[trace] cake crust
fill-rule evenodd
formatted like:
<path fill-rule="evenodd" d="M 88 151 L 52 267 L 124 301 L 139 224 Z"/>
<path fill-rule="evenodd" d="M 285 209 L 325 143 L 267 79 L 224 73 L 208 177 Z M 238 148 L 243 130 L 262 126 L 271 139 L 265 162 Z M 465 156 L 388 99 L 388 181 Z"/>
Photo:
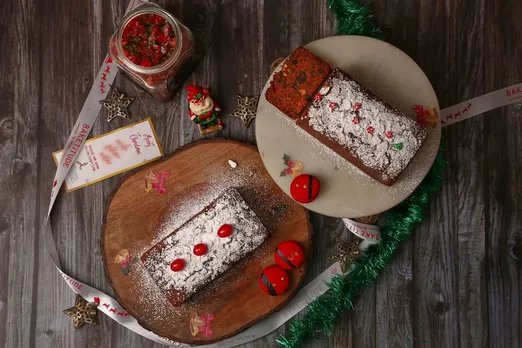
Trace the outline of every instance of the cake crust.
<path fill-rule="evenodd" d="M 315 96 L 314 101 L 309 108 L 297 122 L 299 126 L 322 143 L 365 173 L 381 183 L 391 187 L 415 155 L 428 135 L 428 131 L 413 120 L 378 97 L 341 69 L 336 68 L 329 77 Z"/>
<path fill-rule="evenodd" d="M 311 102 L 314 95 L 331 72 L 330 65 L 319 58 L 309 51 L 302 47 L 298 47 L 284 62 L 281 71 L 277 72 L 274 76 L 265 94 L 266 99 L 273 105 L 286 115 L 293 119 L 297 119 Z"/>

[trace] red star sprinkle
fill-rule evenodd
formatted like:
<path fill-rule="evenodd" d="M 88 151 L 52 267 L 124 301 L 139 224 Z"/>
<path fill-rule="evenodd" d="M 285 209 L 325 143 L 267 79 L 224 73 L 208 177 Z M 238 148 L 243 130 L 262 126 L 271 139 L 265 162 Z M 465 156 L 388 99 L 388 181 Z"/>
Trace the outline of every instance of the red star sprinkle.
<path fill-rule="evenodd" d="M 355 103 L 353 106 L 353 111 L 357 111 L 361 109 L 362 108 L 362 104 L 358 103 Z"/>
<path fill-rule="evenodd" d="M 385 131 L 385 135 L 387 138 L 391 138 L 393 137 L 393 133 L 391 131 L 387 131 L 386 133 Z"/>
<path fill-rule="evenodd" d="M 319 93 L 315 96 L 314 100 L 316 103 L 321 101 L 323 99 L 323 95 Z"/>
<path fill-rule="evenodd" d="M 332 111 L 338 107 L 338 104 L 334 102 L 330 102 L 329 107 L 330 107 Z"/>
<path fill-rule="evenodd" d="M 370 126 L 367 128 L 367 132 L 370 134 L 373 134 L 374 132 L 374 128 Z"/>
<path fill-rule="evenodd" d="M 359 124 L 359 119 L 357 116 L 353 118 L 352 121 L 354 124 Z"/>

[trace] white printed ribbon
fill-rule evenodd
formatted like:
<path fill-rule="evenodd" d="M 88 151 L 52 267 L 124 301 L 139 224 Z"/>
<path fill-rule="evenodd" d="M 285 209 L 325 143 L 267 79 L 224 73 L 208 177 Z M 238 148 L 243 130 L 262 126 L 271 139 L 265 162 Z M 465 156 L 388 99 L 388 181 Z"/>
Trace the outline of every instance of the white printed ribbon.
<path fill-rule="evenodd" d="M 381 234 L 380 229 L 377 225 L 366 224 L 347 218 L 342 218 L 343 221 L 348 230 L 357 236 L 363 239 L 363 240 L 359 246 L 359 250 L 365 250 L 369 245 L 376 244 L 380 243 Z"/>
<path fill-rule="evenodd" d="M 77 280 L 63 272 L 58 255 L 49 218 L 58 193 L 92 129 L 101 108 L 99 101 L 105 98 L 110 89 L 110 85 L 114 80 L 118 71 L 117 67 L 107 54 L 72 131 L 64 147 L 64 152 L 56 171 L 52 187 L 48 212 L 44 224 L 44 239 L 47 250 L 54 264 L 70 288 L 89 302 L 97 302 L 99 310 L 130 330 L 153 341 L 167 345 L 181 347 L 190 347 L 191 345 L 170 340 L 143 328 L 116 300 L 104 293 Z M 299 291 L 292 301 L 282 310 L 259 322 L 250 328 L 235 336 L 213 344 L 201 346 L 206 348 L 221 347 L 229 347 L 246 343 L 265 336 L 275 330 L 307 306 L 311 301 L 328 290 L 326 283 L 333 275 L 341 273 L 339 264 L 335 263 Z M 138 5 L 148 0 L 131 0 L 126 12 Z"/>
<path fill-rule="evenodd" d="M 49 218 L 58 193 L 65 179 L 84 145 L 101 108 L 99 101 L 105 98 L 110 89 L 110 85 L 114 80 L 118 71 L 117 67 L 107 54 L 97 76 L 64 148 L 64 153 L 59 164 L 53 181 L 48 212 L 44 224 L 44 239 L 47 250 L 54 264 L 66 282 L 72 290 L 90 302 L 97 302 L 99 310 L 129 329 L 141 335 L 159 343 L 181 346 L 187 346 L 161 337 L 141 327 L 133 317 L 119 305 L 117 301 L 102 292 L 87 285 L 69 276 L 62 270 L 53 236 L 51 224 Z M 148 0 L 131 0 L 126 12 L 128 12 L 133 8 Z"/>
<path fill-rule="evenodd" d="M 190 347 L 190 345 L 173 341 L 155 334 L 141 327 L 135 319 L 111 297 L 71 277 L 62 271 L 49 219 L 57 194 L 84 144 L 101 109 L 99 101 L 105 98 L 110 89 L 110 85 L 115 79 L 118 69 L 109 56 L 106 56 L 70 135 L 64 147 L 64 153 L 58 166 L 53 182 L 48 211 L 44 225 L 44 238 L 46 247 L 51 258 L 56 267 L 70 288 L 88 301 L 98 303 L 98 309 L 120 324 L 137 333 L 156 342 L 172 346 L 185 347 Z M 295 297 L 281 310 L 271 315 L 238 335 L 213 344 L 202 346 L 207 348 L 220 347 L 230 347 L 249 342 L 262 337 L 275 330 L 302 310 L 311 302 L 328 290 L 326 283 L 336 274 L 341 274 L 339 263 L 335 263 L 299 291 Z M 445 126 L 507 104 L 513 103 L 522 97 L 522 83 L 511 87 L 482 96 L 446 109 L 442 110 L 441 123 Z M 380 242 L 380 231 L 377 226 L 364 224 L 348 219 L 343 219 L 344 223 L 351 232 L 364 239 L 361 249 L 367 245 Z M 148 0 L 131 0 L 127 12 L 136 6 Z"/>
<path fill-rule="evenodd" d="M 522 102 L 522 82 L 478 97 L 441 110 L 441 125 L 444 127 L 464 120 L 503 106 L 518 102 Z"/>
<path fill-rule="evenodd" d="M 444 127 L 481 114 L 500 107 L 518 102 L 522 102 L 522 82 L 472 99 L 446 108 L 441 111 L 441 125 Z M 378 226 L 361 223 L 357 221 L 346 218 L 343 221 L 348 230 L 363 239 L 359 249 L 364 250 L 368 245 L 380 242 L 380 230 Z"/>

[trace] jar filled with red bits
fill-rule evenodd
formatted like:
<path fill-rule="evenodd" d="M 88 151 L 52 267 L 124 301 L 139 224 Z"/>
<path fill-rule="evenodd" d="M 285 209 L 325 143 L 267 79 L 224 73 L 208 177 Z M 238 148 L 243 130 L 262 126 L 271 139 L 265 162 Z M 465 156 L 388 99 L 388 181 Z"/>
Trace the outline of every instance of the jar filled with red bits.
<path fill-rule="evenodd" d="M 185 70 L 193 63 L 194 52 L 194 42 L 192 32 L 176 18 L 159 6 L 153 3 L 148 2 L 140 5 L 126 15 L 121 24 L 112 35 L 109 45 L 109 53 L 111 58 L 130 79 L 143 88 L 155 98 L 161 101 L 167 101 L 173 98 L 176 91 L 183 83 Z"/>

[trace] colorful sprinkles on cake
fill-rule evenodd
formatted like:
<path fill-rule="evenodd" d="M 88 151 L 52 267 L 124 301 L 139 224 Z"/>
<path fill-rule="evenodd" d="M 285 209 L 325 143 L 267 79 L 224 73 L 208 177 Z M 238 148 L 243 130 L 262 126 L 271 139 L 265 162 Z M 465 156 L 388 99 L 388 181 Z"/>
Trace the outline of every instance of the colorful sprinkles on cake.
<path fill-rule="evenodd" d="M 309 126 L 315 131 L 322 134 L 348 151 L 355 157 L 359 159 L 365 167 L 378 172 L 384 181 L 394 181 L 406 167 L 422 144 L 429 133 L 414 121 L 377 98 L 366 90 L 357 82 L 339 69 L 335 69 L 318 93 L 322 96 L 319 101 L 316 97 L 307 114 L 306 120 Z"/>

